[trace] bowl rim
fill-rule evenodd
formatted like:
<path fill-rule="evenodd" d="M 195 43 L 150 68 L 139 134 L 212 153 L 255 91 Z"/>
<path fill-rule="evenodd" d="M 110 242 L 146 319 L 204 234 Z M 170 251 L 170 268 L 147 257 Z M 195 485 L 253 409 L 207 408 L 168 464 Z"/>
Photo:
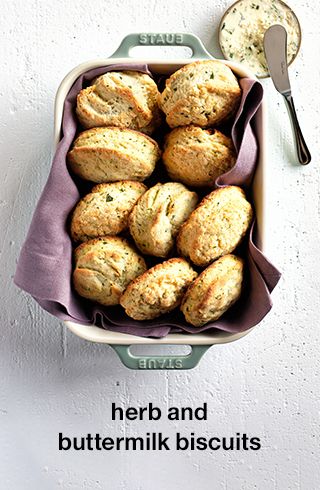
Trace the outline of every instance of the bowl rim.
<path fill-rule="evenodd" d="M 221 40 L 221 30 L 222 25 L 230 11 L 237 5 L 244 1 L 250 1 L 248 0 L 237 0 L 231 4 L 224 13 L 221 18 L 218 27 L 218 40 L 221 51 L 226 60 L 235 62 L 241 65 L 243 64 L 239 61 L 234 60 L 227 56 L 223 48 L 223 44 Z M 294 11 L 287 3 L 282 0 L 275 0 L 279 3 L 286 7 L 292 14 L 295 18 L 297 22 L 299 34 L 299 41 L 296 52 L 288 64 L 288 68 L 294 62 L 298 55 L 300 51 L 302 40 L 302 30 L 301 25 L 299 19 L 297 15 Z M 267 75 L 260 76 L 255 73 L 255 76 L 259 79 L 266 79 L 271 77 L 269 71 Z"/>

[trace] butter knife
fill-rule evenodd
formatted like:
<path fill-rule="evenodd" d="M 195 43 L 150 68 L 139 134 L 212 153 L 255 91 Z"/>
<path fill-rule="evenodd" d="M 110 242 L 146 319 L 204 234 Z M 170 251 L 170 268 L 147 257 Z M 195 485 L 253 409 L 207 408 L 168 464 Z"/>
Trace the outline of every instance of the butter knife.
<path fill-rule="evenodd" d="M 307 165 L 311 160 L 311 156 L 303 136 L 298 120 L 292 95 L 288 72 L 287 61 L 287 30 L 281 25 L 276 24 L 271 26 L 265 33 L 264 38 L 264 50 L 271 78 L 277 91 L 284 97 L 289 115 L 292 127 L 298 159 L 301 165 Z"/>

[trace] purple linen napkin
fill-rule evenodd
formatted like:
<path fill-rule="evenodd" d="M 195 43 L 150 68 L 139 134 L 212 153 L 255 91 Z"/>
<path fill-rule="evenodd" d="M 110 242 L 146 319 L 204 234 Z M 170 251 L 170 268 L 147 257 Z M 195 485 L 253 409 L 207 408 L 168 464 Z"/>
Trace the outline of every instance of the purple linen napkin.
<path fill-rule="evenodd" d="M 150 74 L 147 65 L 129 65 L 121 64 L 91 70 L 80 76 L 69 91 L 65 101 L 62 128 L 62 137 L 57 147 L 48 179 L 35 211 L 26 240 L 22 248 L 14 280 L 15 284 L 33 296 L 40 306 L 61 320 L 69 320 L 85 324 L 95 324 L 110 330 L 142 336 L 162 337 L 171 332 L 184 332 L 195 333 L 214 328 L 230 332 L 238 332 L 246 330 L 259 323 L 272 307 L 270 294 L 280 278 L 280 273 L 264 256 L 253 242 L 253 228 L 244 249 L 247 264 L 247 275 L 241 299 L 222 317 L 217 321 L 200 328 L 192 326 L 186 323 L 182 314 L 177 310 L 152 321 L 140 322 L 130 319 L 120 306 L 104 307 L 79 297 L 72 288 L 72 244 L 67 227 L 68 217 L 80 197 L 80 192 L 66 165 L 66 156 L 77 132 L 77 122 L 75 114 L 76 96 L 83 87 L 94 78 L 109 71 L 130 69 Z M 216 180 L 216 187 L 233 184 L 243 186 L 248 192 L 254 173 L 257 159 L 258 147 L 251 123 L 262 99 L 263 91 L 260 82 L 248 79 L 241 79 L 240 83 L 243 92 L 241 103 L 232 127 L 231 133 L 238 155 L 236 165 L 228 172 Z"/>

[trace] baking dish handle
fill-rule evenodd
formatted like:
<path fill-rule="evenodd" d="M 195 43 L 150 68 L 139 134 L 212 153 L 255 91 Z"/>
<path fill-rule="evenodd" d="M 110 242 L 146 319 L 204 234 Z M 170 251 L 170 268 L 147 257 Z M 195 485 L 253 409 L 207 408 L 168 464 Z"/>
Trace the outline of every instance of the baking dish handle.
<path fill-rule="evenodd" d="M 185 355 L 160 355 L 162 356 L 135 355 L 130 352 L 130 345 L 109 345 L 115 350 L 123 364 L 130 369 L 143 370 L 185 370 L 194 368 L 199 362 L 204 354 L 212 345 L 194 345 L 190 346 L 191 352 Z"/>
<path fill-rule="evenodd" d="M 111 58 L 129 58 L 131 49 L 138 46 L 184 46 L 189 47 L 192 51 L 192 55 L 190 59 L 209 59 L 213 57 L 208 52 L 201 41 L 196 35 L 189 33 L 131 33 L 124 38 L 115 52 L 111 56 Z"/>

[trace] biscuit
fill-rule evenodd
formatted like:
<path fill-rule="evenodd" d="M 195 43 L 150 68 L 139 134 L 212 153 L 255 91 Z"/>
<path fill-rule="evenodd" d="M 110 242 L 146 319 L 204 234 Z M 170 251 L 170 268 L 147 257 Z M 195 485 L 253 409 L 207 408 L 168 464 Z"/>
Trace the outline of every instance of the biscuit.
<path fill-rule="evenodd" d="M 167 257 L 174 245 L 174 241 L 181 225 L 195 208 L 198 200 L 197 194 L 188 190 L 183 184 L 174 182 L 170 182 L 163 184 L 157 184 L 151 188 L 142 196 L 134 207 L 129 217 L 129 230 L 137 246 L 143 253 L 160 257 Z"/>
<path fill-rule="evenodd" d="M 75 289 L 80 296 L 105 305 L 114 305 L 118 304 L 121 295 L 130 282 L 146 270 L 146 265 L 144 260 L 125 239 L 118 237 L 106 237 L 86 242 L 77 247 L 74 253 L 75 263 L 73 274 L 73 284 Z"/>
<path fill-rule="evenodd" d="M 202 200 L 200 204 L 181 227 L 177 239 L 177 247 L 180 254 L 188 258 L 195 264 L 204 268 L 217 258 L 230 253 L 238 246 L 245 234 L 252 220 L 253 212 L 251 205 L 246 199 L 244 191 L 240 188 L 236 186 L 225 186 L 212 192 Z"/>
<path fill-rule="evenodd" d="M 91 192 L 79 201 L 72 215 L 71 224 L 71 235 L 73 240 L 77 242 L 83 242 L 95 238 L 111 235 L 117 235 L 126 229 L 128 224 L 128 217 L 132 209 L 136 202 L 147 189 L 145 185 L 141 183 L 133 181 L 121 181 L 113 183 L 96 185 Z"/>
<path fill-rule="evenodd" d="M 84 179 L 98 183 L 114 182 L 120 180 L 127 180 L 142 181 L 151 175 L 160 156 L 160 150 L 158 144 L 148 136 L 133 130 L 114 127 L 105 127 L 103 128 L 95 128 L 82 132 L 75 140 L 72 148 L 67 157 L 69 166 L 74 173 Z"/>
<path fill-rule="evenodd" d="M 92 85 L 82 90 L 77 97 L 77 102 L 76 113 L 80 122 L 84 128 L 90 128 L 102 126 L 115 126 L 128 128 L 151 134 L 159 125 L 161 121 L 160 113 L 157 102 L 159 92 L 156 84 L 149 75 L 132 71 L 126 71 L 120 72 L 112 71 L 96 78 Z"/>
<path fill-rule="evenodd" d="M 174 258 L 153 267 L 131 282 L 120 298 L 120 303 L 125 309 L 127 315 L 136 320 L 151 320 L 163 314 L 171 311 L 179 305 L 184 293 L 193 280 L 196 278 L 197 274 L 188 263 L 188 262 L 181 258 Z"/>
<path fill-rule="evenodd" d="M 216 60 L 203 60 L 191 63 L 184 66 L 174 73 L 167 79 L 165 89 L 159 97 L 159 103 L 160 107 L 166 115 L 166 121 L 171 128 L 193 124 L 203 127 L 213 126 L 218 124 L 232 116 L 236 111 L 239 106 L 241 98 L 241 89 L 237 79 L 230 68 L 220 61 Z"/>
<path fill-rule="evenodd" d="M 181 182 L 187 185 L 198 187 L 214 186 L 216 178 L 228 171 L 233 167 L 236 161 L 236 153 L 231 139 L 215 129 L 211 130 L 201 128 L 197 126 L 191 125 L 174 129 L 166 137 L 163 161 L 169 175 L 172 180 Z"/>
<path fill-rule="evenodd" d="M 181 309 L 187 322 L 197 327 L 205 325 L 206 323 L 215 321 L 223 315 L 240 297 L 243 278 L 243 260 L 233 255 L 225 255 L 204 270 L 189 287 L 182 300 Z"/>

